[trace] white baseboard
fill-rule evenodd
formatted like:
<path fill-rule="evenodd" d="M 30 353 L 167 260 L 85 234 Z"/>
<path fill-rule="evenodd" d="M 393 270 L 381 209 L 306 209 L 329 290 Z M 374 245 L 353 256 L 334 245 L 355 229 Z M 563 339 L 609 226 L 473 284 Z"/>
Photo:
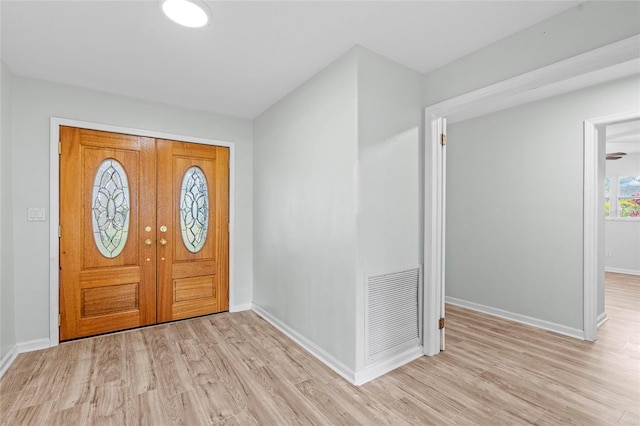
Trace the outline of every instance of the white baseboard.
<path fill-rule="evenodd" d="M 43 339 L 38 339 L 30 341 L 17 343 L 16 345 L 18 353 L 21 353 L 34 351 L 44 349 L 51 347 L 50 343 L 50 339 L 46 338 L 41 338 Z"/>
<path fill-rule="evenodd" d="M 615 268 L 606 267 L 605 270 L 607 272 L 618 273 L 623 274 L 640 276 L 640 271 L 636 270 L 629 269 Z"/>
<path fill-rule="evenodd" d="M 237 312 L 251 310 L 253 305 L 250 303 L 245 303 L 247 304 L 243 304 L 232 306 L 229 308 L 229 312 Z"/>
<path fill-rule="evenodd" d="M 415 346 L 390 358 L 371 365 L 355 373 L 354 384 L 359 386 L 379 377 L 391 371 L 424 355 L 424 350 L 422 346 Z"/>
<path fill-rule="evenodd" d="M 605 323 L 608 319 L 606 312 L 604 312 L 598 316 L 596 320 L 596 327 L 599 327 Z"/>
<path fill-rule="evenodd" d="M 499 317 L 516 322 L 551 331 L 571 337 L 584 340 L 584 332 L 581 330 L 550 322 L 543 320 L 515 313 L 496 308 L 483 305 L 447 296 L 444 301 L 453 305 L 459 306 L 476 311 Z"/>
<path fill-rule="evenodd" d="M 359 371 L 355 372 L 297 332 L 274 317 L 263 309 L 254 304 L 251 309 L 277 329 L 286 335 L 312 355 L 342 377 L 354 385 L 359 386 L 385 374 L 395 369 L 424 355 L 422 346 L 416 346 L 394 355 L 387 359 L 383 359 Z"/>
<path fill-rule="evenodd" d="M 277 329 L 286 335 L 312 355 L 342 377 L 351 383 L 355 385 L 355 373 L 350 369 L 325 351 L 291 328 L 277 319 L 257 305 L 253 304 L 252 309 L 259 315 Z"/>
<path fill-rule="evenodd" d="M 0 376 L 1 378 L 15 360 L 18 355 L 22 353 L 45 349 L 50 348 L 50 340 L 46 338 L 24 342 L 20 342 L 11 348 L 0 361 Z"/>
<path fill-rule="evenodd" d="M 0 378 L 1 378 L 15 360 L 18 355 L 17 347 L 14 345 L 5 355 L 0 361 Z"/>

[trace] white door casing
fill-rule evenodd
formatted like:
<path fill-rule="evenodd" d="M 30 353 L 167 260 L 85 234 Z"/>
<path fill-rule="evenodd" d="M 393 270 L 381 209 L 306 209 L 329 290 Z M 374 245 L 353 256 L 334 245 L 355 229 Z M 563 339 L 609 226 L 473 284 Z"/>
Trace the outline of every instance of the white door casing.
<path fill-rule="evenodd" d="M 598 219 L 600 210 L 604 208 L 601 202 L 603 196 L 599 193 L 600 177 L 598 171 L 601 148 L 599 144 L 603 142 L 598 133 L 604 130 L 605 126 L 640 118 L 640 109 L 633 111 L 585 120 L 583 125 L 584 131 L 583 135 L 584 147 L 584 202 L 583 240 L 584 244 L 583 259 L 584 301 L 584 320 L 583 324 L 584 334 L 583 339 L 590 341 L 595 341 L 597 337 L 597 293 L 599 266 L 604 264 L 602 259 L 598 259 L 598 247 L 605 242 L 599 240 L 601 222 Z"/>

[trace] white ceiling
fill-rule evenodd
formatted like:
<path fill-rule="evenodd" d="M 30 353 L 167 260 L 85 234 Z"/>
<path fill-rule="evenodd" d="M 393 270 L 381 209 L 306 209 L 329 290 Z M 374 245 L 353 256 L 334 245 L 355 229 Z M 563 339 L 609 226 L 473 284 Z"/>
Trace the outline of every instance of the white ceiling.
<path fill-rule="evenodd" d="M 13 1 L 1 0 L 1 57 L 15 74 L 238 117 L 252 119 L 355 45 L 360 45 L 423 73 L 438 67 L 574 6 L 579 1 L 416 1 L 412 2 L 392 1 L 319 1 L 261 1 L 207 2 L 213 13 L 211 25 L 200 29 L 188 29 L 172 23 L 162 13 L 158 1 Z"/>
<path fill-rule="evenodd" d="M 635 154 L 640 153 L 640 120 L 634 120 L 606 126 L 606 152 L 624 152 L 628 154 Z"/>

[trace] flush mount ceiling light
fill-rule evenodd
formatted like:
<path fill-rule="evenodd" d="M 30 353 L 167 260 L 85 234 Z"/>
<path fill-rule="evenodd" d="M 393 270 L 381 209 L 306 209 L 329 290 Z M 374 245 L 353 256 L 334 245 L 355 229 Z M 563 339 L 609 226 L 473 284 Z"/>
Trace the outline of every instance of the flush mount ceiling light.
<path fill-rule="evenodd" d="M 162 9 L 166 16 L 178 24 L 188 27 L 195 28 L 207 25 L 210 12 L 204 1 L 196 0 L 164 0 L 162 3 Z"/>

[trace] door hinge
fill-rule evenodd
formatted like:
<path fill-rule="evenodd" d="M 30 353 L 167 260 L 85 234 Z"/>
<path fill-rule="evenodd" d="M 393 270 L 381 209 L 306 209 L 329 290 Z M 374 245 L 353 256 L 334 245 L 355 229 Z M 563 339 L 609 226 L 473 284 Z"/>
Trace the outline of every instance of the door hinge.
<path fill-rule="evenodd" d="M 61 314 L 59 314 L 58 317 L 58 325 L 60 328 L 61 324 Z"/>
<path fill-rule="evenodd" d="M 61 227 L 59 224 L 59 233 L 58 237 L 61 238 Z"/>
<path fill-rule="evenodd" d="M 58 147 L 58 154 L 61 155 L 61 143 L 59 140 Z"/>
<path fill-rule="evenodd" d="M 441 145 L 446 145 L 446 136 L 445 134 L 441 134 L 440 141 Z"/>
<path fill-rule="evenodd" d="M 230 225 L 230 221 L 228 224 L 228 232 L 230 233 L 231 228 Z"/>
<path fill-rule="evenodd" d="M 444 318 L 440 318 L 439 321 L 439 329 L 444 329 L 445 327 L 445 320 Z"/>

